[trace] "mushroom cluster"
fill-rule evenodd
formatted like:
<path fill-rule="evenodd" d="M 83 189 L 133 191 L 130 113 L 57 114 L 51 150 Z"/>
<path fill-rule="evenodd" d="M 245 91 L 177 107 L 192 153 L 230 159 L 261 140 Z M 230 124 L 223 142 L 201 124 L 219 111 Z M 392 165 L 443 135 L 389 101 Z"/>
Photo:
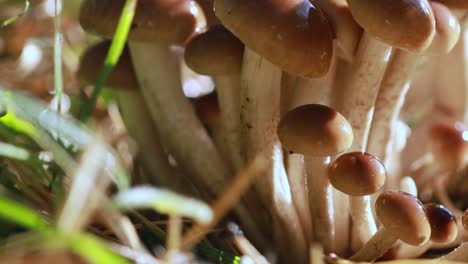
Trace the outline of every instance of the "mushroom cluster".
<path fill-rule="evenodd" d="M 465 126 L 468 119 L 468 85 L 466 74 L 446 83 L 448 93 L 460 94 L 462 103 L 449 105 L 444 97 L 422 102 L 412 92 L 437 94 L 439 87 L 420 90 L 418 79 L 427 64 L 436 64 L 457 52 L 466 53 L 453 57 L 453 64 L 468 67 L 468 54 L 457 47 L 464 44 L 467 29 L 464 23 L 468 1 L 346 0 L 139 0 L 129 34 L 127 47 L 108 81 L 129 134 L 137 142 L 139 163 L 151 182 L 210 202 L 222 195 L 236 175 L 243 172 L 250 162 L 260 155 L 269 163 L 256 182 L 232 210 L 232 217 L 246 233 L 244 239 L 258 253 L 274 252 L 279 263 L 308 263 L 315 245 L 320 245 L 325 253 L 357 261 L 374 261 L 380 258 L 418 258 L 431 249 L 451 249 L 463 244 L 452 253 L 440 258 L 468 261 L 465 241 L 468 237 L 462 226 L 467 227 L 468 185 L 468 130 Z M 88 49 L 82 57 L 79 75 L 83 82 L 94 83 L 109 46 L 108 38 L 112 36 L 125 0 L 84 0 L 79 20 L 84 30 L 105 39 Z M 180 71 L 186 66 L 196 75 L 209 75 L 215 84 L 215 92 L 191 100 L 183 92 L 184 79 Z M 239 244 L 236 240 L 218 242 L 222 248 Z M 418 112 L 404 104 L 408 93 L 408 103 L 418 105 Z M 443 73 L 452 71 L 452 65 L 443 64 Z M 437 74 L 425 71 L 425 79 Z"/>

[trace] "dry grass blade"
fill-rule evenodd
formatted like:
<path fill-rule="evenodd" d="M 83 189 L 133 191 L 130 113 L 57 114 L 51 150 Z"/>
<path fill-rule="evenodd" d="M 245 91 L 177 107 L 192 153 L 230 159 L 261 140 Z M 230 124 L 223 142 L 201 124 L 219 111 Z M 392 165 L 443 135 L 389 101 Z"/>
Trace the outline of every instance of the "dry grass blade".
<path fill-rule="evenodd" d="M 221 197 L 213 204 L 212 208 L 214 213 L 214 217 L 210 223 L 204 225 L 198 224 L 192 227 L 186 234 L 183 239 L 182 245 L 182 249 L 188 249 L 192 247 L 204 237 L 226 214 L 239 200 L 241 196 L 245 193 L 256 177 L 265 172 L 269 165 L 269 164 L 265 157 L 261 156 L 257 156 L 233 181 Z"/>

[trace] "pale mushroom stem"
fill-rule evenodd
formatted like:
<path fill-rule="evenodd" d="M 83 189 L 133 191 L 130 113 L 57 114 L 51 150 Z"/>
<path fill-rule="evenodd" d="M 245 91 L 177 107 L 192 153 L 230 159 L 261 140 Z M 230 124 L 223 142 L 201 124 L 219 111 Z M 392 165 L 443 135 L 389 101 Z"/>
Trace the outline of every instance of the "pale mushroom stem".
<path fill-rule="evenodd" d="M 266 156 L 271 164 L 268 171 L 260 178 L 259 183 L 255 186 L 259 193 L 263 204 L 271 208 L 273 217 L 274 233 L 277 245 L 282 251 L 282 256 L 294 256 L 299 261 L 305 261 L 307 251 L 305 239 L 297 213 L 294 208 L 289 185 L 284 166 L 282 149 L 278 139 L 276 131 L 280 116 L 281 70 L 265 59 L 246 47 L 242 71 L 241 94 L 241 126 L 243 145 L 246 161 L 253 158 L 256 154 L 261 153 Z"/>
<path fill-rule="evenodd" d="M 387 231 L 383 225 L 372 238 L 368 241 L 364 247 L 363 247 L 352 256 L 351 256 L 350 260 L 360 262 L 372 262 L 382 256 L 385 252 L 389 250 L 398 239 L 396 235 L 391 232 L 387 232 Z"/>
<path fill-rule="evenodd" d="M 168 155 L 163 147 L 158 133 L 143 97 L 140 91 L 128 91 L 122 89 L 115 93 L 121 115 L 130 135 L 135 140 L 139 147 L 138 156 L 141 160 L 144 171 L 150 176 L 150 179 L 163 186 L 166 186 L 178 192 L 186 194 L 193 194 L 189 181 L 181 175 L 173 176 L 178 172 L 169 164 Z"/>
<path fill-rule="evenodd" d="M 236 172 L 243 168 L 244 164 L 242 158 L 240 126 L 240 75 L 226 75 L 224 76 L 218 76 L 214 77 L 217 88 L 218 100 L 220 108 L 221 119 L 221 123 L 225 140 L 225 142 L 228 152 L 230 161 Z"/>
<path fill-rule="evenodd" d="M 392 136 L 394 132 L 394 125 L 398 117 L 411 83 L 411 77 L 417 66 L 421 55 L 417 53 L 400 50 L 394 50 L 393 54 L 382 80 L 375 104 L 375 108 L 370 132 L 367 144 L 367 151 L 378 158 L 387 166 L 389 161 L 392 142 Z"/>
<path fill-rule="evenodd" d="M 287 154 L 287 163 L 287 174 L 291 190 L 293 202 L 294 204 L 303 228 L 307 243 L 311 242 L 313 235 L 313 228 L 309 202 L 309 196 L 307 188 L 307 184 L 304 160 L 304 156 L 299 154 Z"/>
<path fill-rule="evenodd" d="M 180 248 L 182 229 L 182 220 L 181 216 L 176 214 L 169 215 L 168 230 L 167 247 L 167 251 L 169 255 L 173 252 L 178 251 Z"/>
<path fill-rule="evenodd" d="M 334 222 L 334 230 L 335 234 L 340 234 L 340 239 L 335 239 L 334 244 L 334 248 L 337 255 L 342 256 L 346 256 L 349 250 L 350 216 L 349 218 L 350 210 L 349 200 L 347 195 L 332 187 L 333 194 Z M 345 100 L 341 91 L 345 85 L 345 83 L 348 78 L 347 76 L 350 72 L 351 64 L 344 59 L 337 56 L 335 63 L 335 75 L 333 79 L 330 98 L 330 104 L 333 108 L 339 105 L 343 105 Z"/>
<path fill-rule="evenodd" d="M 321 244 L 325 251 L 326 252 L 332 252 L 334 247 L 333 245 L 334 237 L 334 218 L 332 188 L 327 176 L 327 170 L 330 163 L 330 157 L 311 157 L 305 156 L 306 171 L 307 177 L 310 209 L 312 221 L 312 225 L 314 228 L 313 239 Z"/>
<path fill-rule="evenodd" d="M 342 88 L 344 103 L 336 106 L 336 110 L 345 116 L 353 128 L 354 140 L 350 151 L 360 151 L 365 152 L 376 96 L 377 98 L 378 87 L 383 76 L 391 50 L 391 46 L 374 39 L 367 33 L 364 33 L 360 41 L 353 66 L 350 70 L 347 81 Z M 350 199 L 352 223 L 352 248 L 355 250 L 359 249 L 376 231 L 376 225 L 370 207 L 370 200 L 368 195 L 361 197 L 353 197 Z"/>
<path fill-rule="evenodd" d="M 435 100 L 435 104 L 444 108 L 452 110 L 455 115 L 454 118 L 458 120 L 463 120 L 465 124 L 468 124 L 468 80 L 467 76 L 468 68 L 468 50 L 466 47 L 468 30 L 466 26 L 460 21 L 461 28 L 460 37 L 458 42 L 450 53 L 439 57 L 437 68 L 437 76 L 435 86 L 436 86 L 434 98 Z"/>
<path fill-rule="evenodd" d="M 179 69 L 176 63 L 176 59 L 171 52 L 169 47 L 152 43 L 130 42 L 129 46 L 137 77 L 140 83 L 143 95 L 148 104 L 150 112 L 158 127 L 161 137 L 169 152 L 173 155 L 181 167 L 193 173 L 195 183 L 201 188 L 208 191 L 212 197 L 219 193 L 224 187 L 229 174 L 225 164 L 203 126 L 198 119 L 192 106 L 183 93 L 179 77 Z M 180 129 L 182 124 L 185 129 Z"/>

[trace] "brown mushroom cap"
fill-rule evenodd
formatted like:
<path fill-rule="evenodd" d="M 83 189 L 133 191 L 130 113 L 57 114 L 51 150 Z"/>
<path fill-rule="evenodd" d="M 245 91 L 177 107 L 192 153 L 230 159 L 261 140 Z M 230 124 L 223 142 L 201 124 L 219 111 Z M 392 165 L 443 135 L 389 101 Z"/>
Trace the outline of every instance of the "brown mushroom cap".
<path fill-rule="evenodd" d="M 427 218 L 424 207 L 420 201 L 415 197 L 409 194 L 399 191 L 385 191 L 376 199 L 375 207 L 376 215 L 388 231 L 398 236 L 399 239 L 406 243 L 417 246 L 422 244 L 428 241 L 431 235 L 431 227 Z"/>
<path fill-rule="evenodd" d="M 468 163 L 468 131 L 465 126 L 461 123 L 440 122 L 433 125 L 430 130 L 430 143 L 431 149 L 435 156 L 436 160 L 440 162 L 447 170 L 453 171 Z"/>
<path fill-rule="evenodd" d="M 240 40 L 224 27 L 220 25 L 211 28 L 207 31 L 201 34 L 196 36 L 189 41 L 186 47 L 184 57 L 187 66 L 195 72 L 200 74 L 216 76 L 216 75 L 237 74 L 241 72 L 242 61 L 244 50 L 244 46 Z"/>
<path fill-rule="evenodd" d="M 433 0 L 442 3 L 448 7 L 450 8 L 457 9 L 467 9 L 468 7 L 468 1 L 464 0 Z"/>
<path fill-rule="evenodd" d="M 427 51 L 431 53 L 440 54 L 446 54 L 450 52 L 457 42 L 459 38 L 460 34 L 460 25 L 457 19 L 447 7 L 442 4 L 435 2 L 430 2 L 433 11 L 436 23 L 436 33 L 432 42 Z"/>
<path fill-rule="evenodd" d="M 160 43 L 173 44 L 180 44 L 185 43 L 192 34 L 205 28 L 206 24 L 203 13 L 197 3 L 192 0 L 139 0 L 137 6 L 135 14 L 129 34 L 129 40 L 146 41 L 155 41 Z M 85 0 L 81 7 L 80 16 L 79 20 L 81 25 L 86 31 L 107 37 L 112 37 L 116 28 L 125 0 Z"/>
<path fill-rule="evenodd" d="M 432 203 L 424 205 L 429 222 L 431 226 L 431 241 L 439 243 L 449 243 L 453 242 L 456 238 L 458 234 L 458 227 L 456 221 L 456 219 L 450 210 L 441 205 Z"/>
<path fill-rule="evenodd" d="M 271 62 L 290 74 L 308 77 L 319 77 L 325 75 L 328 71 L 331 63 L 332 53 L 332 37 L 331 26 L 322 12 L 315 6 L 307 0 L 255 0 L 216 0 L 215 5 L 215 12 L 225 26 L 235 34 L 248 47 Z"/>
<path fill-rule="evenodd" d="M 462 222 L 464 227 L 467 232 L 468 230 L 468 209 L 466 209 L 462 217 Z"/>
<path fill-rule="evenodd" d="M 356 196 L 360 196 L 373 194 L 384 186 L 386 175 L 386 170 L 381 161 L 374 156 L 367 153 L 357 152 L 351 152 L 342 155 L 335 160 L 329 167 L 328 171 L 328 175 L 330 179 L 330 183 L 337 189 L 349 195 Z"/>
<path fill-rule="evenodd" d="M 430 44 L 435 33 L 435 22 L 433 13 L 427 0 L 410 1 L 404 0 L 347 0 L 351 13 L 356 20 L 364 29 L 367 32 L 376 38 L 392 46 L 411 51 L 420 51 L 426 49 Z"/>
<path fill-rule="evenodd" d="M 297 153 L 309 156 L 331 156 L 343 152 L 351 146 L 353 138 L 352 129 L 347 120 L 338 112 L 326 106 L 317 104 L 308 104 L 296 108 L 286 113 L 279 122 L 278 129 L 278 136 L 283 146 L 289 151 L 293 153 Z"/>
<path fill-rule="evenodd" d="M 87 83 L 95 83 L 102 68 L 103 67 L 106 55 L 111 43 L 110 41 L 103 41 L 90 47 L 85 51 L 81 59 L 80 66 L 77 75 L 80 80 Z M 136 89 L 139 87 L 133 67 L 129 52 L 127 47 L 124 48 L 118 62 L 106 80 L 106 85 L 116 89 Z"/>

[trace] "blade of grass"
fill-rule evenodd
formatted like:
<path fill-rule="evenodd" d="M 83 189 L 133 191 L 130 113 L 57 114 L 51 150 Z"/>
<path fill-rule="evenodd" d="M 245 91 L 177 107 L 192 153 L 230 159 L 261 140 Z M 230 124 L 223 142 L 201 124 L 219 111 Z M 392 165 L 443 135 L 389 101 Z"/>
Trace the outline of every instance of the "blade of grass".
<path fill-rule="evenodd" d="M 104 243 L 99 239 L 89 234 L 81 233 L 82 234 L 65 235 L 65 240 L 72 251 L 78 255 L 82 257 L 90 263 L 99 264 L 130 264 L 130 262 L 122 257 L 116 254 Z"/>
<path fill-rule="evenodd" d="M 14 159 L 26 161 L 30 158 L 30 154 L 28 150 L 7 143 L 1 142 L 0 143 L 0 156 L 2 156 Z"/>
<path fill-rule="evenodd" d="M 24 3 L 24 8 L 22 12 L 17 15 L 14 16 L 4 21 L 0 24 L 0 28 L 1 28 L 5 27 L 9 25 L 23 16 L 28 12 L 30 4 L 29 0 L 25 0 Z"/>
<path fill-rule="evenodd" d="M 31 229 L 42 229 L 49 226 L 43 217 L 33 210 L 26 207 L 17 202 L 10 199 L 4 196 L 0 196 L 0 217 L 17 224 L 23 227 Z"/>
<path fill-rule="evenodd" d="M 63 90 L 63 86 L 62 63 L 62 38 L 60 20 L 61 22 L 58 5 L 60 0 L 54 0 L 54 31 L 55 29 L 54 38 L 54 82 L 55 94 L 57 98 L 57 112 L 61 114 L 61 105 Z"/>
<path fill-rule="evenodd" d="M 94 87 L 94 89 L 89 100 L 84 104 L 82 109 L 80 113 L 79 119 L 85 121 L 90 117 L 94 109 L 97 100 L 106 80 L 108 76 L 112 71 L 118 60 L 123 50 L 133 19 L 135 12 L 136 7 L 138 0 L 126 0 L 125 4 L 122 11 L 110 48 L 105 59 L 104 65 L 100 72 L 100 73 Z"/>

